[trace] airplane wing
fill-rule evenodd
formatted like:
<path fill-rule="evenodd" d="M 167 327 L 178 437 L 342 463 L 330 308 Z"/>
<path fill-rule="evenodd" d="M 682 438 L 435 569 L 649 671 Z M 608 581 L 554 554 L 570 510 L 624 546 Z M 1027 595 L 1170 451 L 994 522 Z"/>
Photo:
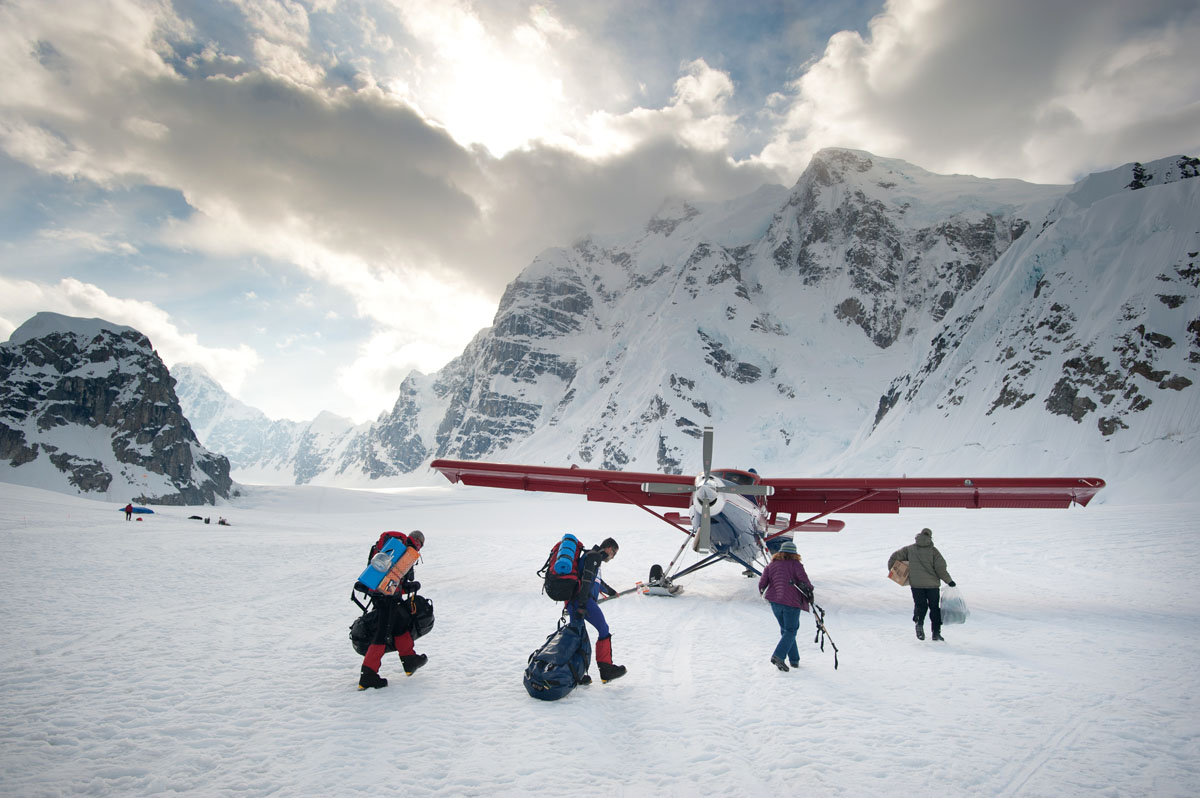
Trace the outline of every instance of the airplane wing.
<path fill-rule="evenodd" d="M 562 467 L 536 466 L 438 459 L 432 462 L 430 467 L 441 472 L 451 482 L 474 486 L 585 495 L 589 501 L 616 502 L 665 507 L 687 508 L 691 499 L 690 491 L 678 493 L 653 493 L 643 490 L 642 486 L 648 483 L 693 486 L 695 477 L 685 475 L 668 475 L 655 472 L 641 473 Z"/>
<path fill-rule="evenodd" d="M 775 513 L 895 513 L 907 508 L 1015 508 L 1052 509 L 1067 508 L 1073 504 L 1086 505 L 1106 484 L 1100 478 L 977 478 L 788 479 L 790 478 L 762 480 L 775 489 L 768 505 Z"/>
<path fill-rule="evenodd" d="M 841 479 L 781 478 L 761 480 L 775 490 L 768 503 L 772 513 L 895 513 L 904 508 L 1012 508 L 1053 509 L 1086 504 L 1106 485 L 1100 478 L 858 478 Z M 639 505 L 685 508 L 690 505 L 690 492 L 666 493 L 642 490 L 647 483 L 692 486 L 695 478 L 691 476 L 560 467 L 538 466 L 438 459 L 430 465 L 452 482 L 475 486 L 585 495 L 589 501 L 624 502 Z"/>

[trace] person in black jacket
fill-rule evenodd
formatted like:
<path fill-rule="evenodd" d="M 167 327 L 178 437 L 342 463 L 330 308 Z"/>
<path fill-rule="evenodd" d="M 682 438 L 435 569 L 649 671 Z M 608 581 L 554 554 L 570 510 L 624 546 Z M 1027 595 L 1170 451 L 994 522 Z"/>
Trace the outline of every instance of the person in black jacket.
<path fill-rule="evenodd" d="M 394 627 L 401 623 L 407 623 L 405 610 L 402 606 L 407 594 L 415 593 L 420 587 L 420 583 L 413 580 L 415 565 L 403 577 L 400 588 L 392 595 L 370 591 L 372 603 L 378 613 L 378 625 L 363 660 L 358 686 L 359 690 L 387 687 L 388 681 L 378 674 L 390 638 L 396 649 L 406 675 L 410 676 L 427 662 L 427 655 L 415 653 L 413 637 L 408 628 L 396 635 Z M 420 551 L 423 547 L 426 538 L 419 529 L 406 534 L 398 533 L 393 534 Z M 378 546 L 373 546 L 369 558 L 378 553 Z"/>
<path fill-rule="evenodd" d="M 582 556 L 580 567 L 580 586 L 576 597 L 567 602 L 567 610 L 572 616 L 584 618 L 596 631 L 595 657 L 602 683 L 624 676 L 627 667 L 612 664 L 611 635 L 605 617 L 598 604 L 600 592 L 610 596 L 618 593 L 600 578 L 600 565 L 614 558 L 620 547 L 613 538 L 607 538 L 598 546 L 594 546 Z M 585 675 L 585 683 L 591 679 Z"/>

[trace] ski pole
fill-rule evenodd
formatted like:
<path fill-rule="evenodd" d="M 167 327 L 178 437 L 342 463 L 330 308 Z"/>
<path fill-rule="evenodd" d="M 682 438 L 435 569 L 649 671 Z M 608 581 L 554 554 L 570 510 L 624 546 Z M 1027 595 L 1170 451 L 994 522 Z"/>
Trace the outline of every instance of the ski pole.
<path fill-rule="evenodd" d="M 838 649 L 828 632 L 823 622 L 825 611 L 815 602 L 812 590 L 806 590 L 794 581 L 792 584 L 805 599 L 810 603 L 816 626 L 816 633 L 814 637 L 814 643 L 820 642 L 820 649 L 823 653 L 825 639 L 828 639 L 834 653 L 834 668 L 838 670 Z"/>

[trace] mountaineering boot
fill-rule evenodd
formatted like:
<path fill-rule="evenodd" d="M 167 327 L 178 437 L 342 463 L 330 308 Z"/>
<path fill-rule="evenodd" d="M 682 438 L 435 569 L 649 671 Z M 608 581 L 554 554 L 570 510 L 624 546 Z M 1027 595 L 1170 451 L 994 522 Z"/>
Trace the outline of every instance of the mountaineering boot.
<path fill-rule="evenodd" d="M 932 641 L 944 641 L 944 639 L 941 635 L 940 628 L 934 628 L 932 632 Z"/>
<path fill-rule="evenodd" d="M 772 656 L 770 660 L 780 671 L 785 672 L 789 671 L 788 665 L 781 659 L 777 657 Z"/>
<path fill-rule="evenodd" d="M 625 667 L 612 664 L 611 635 L 597 640 L 595 650 L 597 665 L 602 682 L 607 682 L 621 677 L 627 672 Z"/>
<path fill-rule="evenodd" d="M 925 635 L 922 623 L 916 623 L 916 637 L 920 640 L 925 640 Z"/>
<path fill-rule="evenodd" d="M 365 665 L 362 665 L 360 679 L 358 685 L 358 690 L 364 690 L 370 688 L 382 688 L 387 686 L 388 682 L 386 678 L 380 677 L 377 671 Z"/>
<path fill-rule="evenodd" d="M 794 669 L 794 668 L 798 668 L 800 664 L 798 660 L 794 660 L 796 661 L 789 661 L 789 666 Z"/>
<path fill-rule="evenodd" d="M 602 682 L 606 683 L 612 680 L 619 678 L 625 674 L 627 670 L 625 666 L 621 665 L 613 665 L 612 663 L 598 662 L 597 664 Z"/>
<path fill-rule="evenodd" d="M 592 682 L 590 675 L 585 673 L 579 680 L 578 683 L 580 685 L 590 685 Z"/>
<path fill-rule="evenodd" d="M 410 655 L 400 655 L 401 662 L 406 675 L 411 676 L 417 670 L 426 664 L 427 660 L 427 655 L 423 654 L 414 654 Z"/>

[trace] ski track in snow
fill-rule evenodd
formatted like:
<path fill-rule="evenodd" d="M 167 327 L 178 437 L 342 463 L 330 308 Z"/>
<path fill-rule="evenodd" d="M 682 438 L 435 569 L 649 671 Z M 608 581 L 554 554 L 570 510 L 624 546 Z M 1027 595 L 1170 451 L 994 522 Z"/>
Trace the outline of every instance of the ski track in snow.
<path fill-rule="evenodd" d="M 0 796 L 247 795 L 356 795 L 389 786 L 403 795 L 755 796 L 764 794 L 869 795 L 896 793 L 962 795 L 1194 795 L 1200 792 L 1200 676 L 1195 505 L 1091 508 L 1067 511 L 910 511 L 891 517 L 848 516 L 843 533 L 801 536 L 799 544 L 840 659 L 814 645 L 812 616 L 802 616 L 799 669 L 781 674 L 767 662 L 777 634 L 774 617 L 739 567 L 721 564 L 688 579 L 679 598 L 628 596 L 603 604 L 626 678 L 579 688 L 559 702 L 534 701 L 520 684 L 526 658 L 555 627 L 559 609 L 542 594 L 535 572 L 558 535 L 572 530 L 589 545 L 611 533 L 623 546 L 603 577 L 617 589 L 645 579 L 651 562 L 667 563 L 682 538 L 629 507 L 587 504 L 572 497 L 451 489 L 374 492 L 250 487 L 247 497 L 219 508 L 163 508 L 139 522 L 126 522 L 116 506 L 0 483 L 0 615 Z M 349 643 L 350 589 L 379 531 L 417 528 L 429 537 L 417 575 L 436 607 L 436 626 L 416 647 L 431 659 L 417 675 L 405 678 L 394 653 L 384 659 L 385 690 L 356 691 L 359 662 Z M 916 641 L 909 593 L 884 579 L 887 555 L 929 524 L 973 613 L 966 624 L 945 627 L 946 644 Z M 230 528 L 186 519 L 210 509 L 233 520 Z"/>

